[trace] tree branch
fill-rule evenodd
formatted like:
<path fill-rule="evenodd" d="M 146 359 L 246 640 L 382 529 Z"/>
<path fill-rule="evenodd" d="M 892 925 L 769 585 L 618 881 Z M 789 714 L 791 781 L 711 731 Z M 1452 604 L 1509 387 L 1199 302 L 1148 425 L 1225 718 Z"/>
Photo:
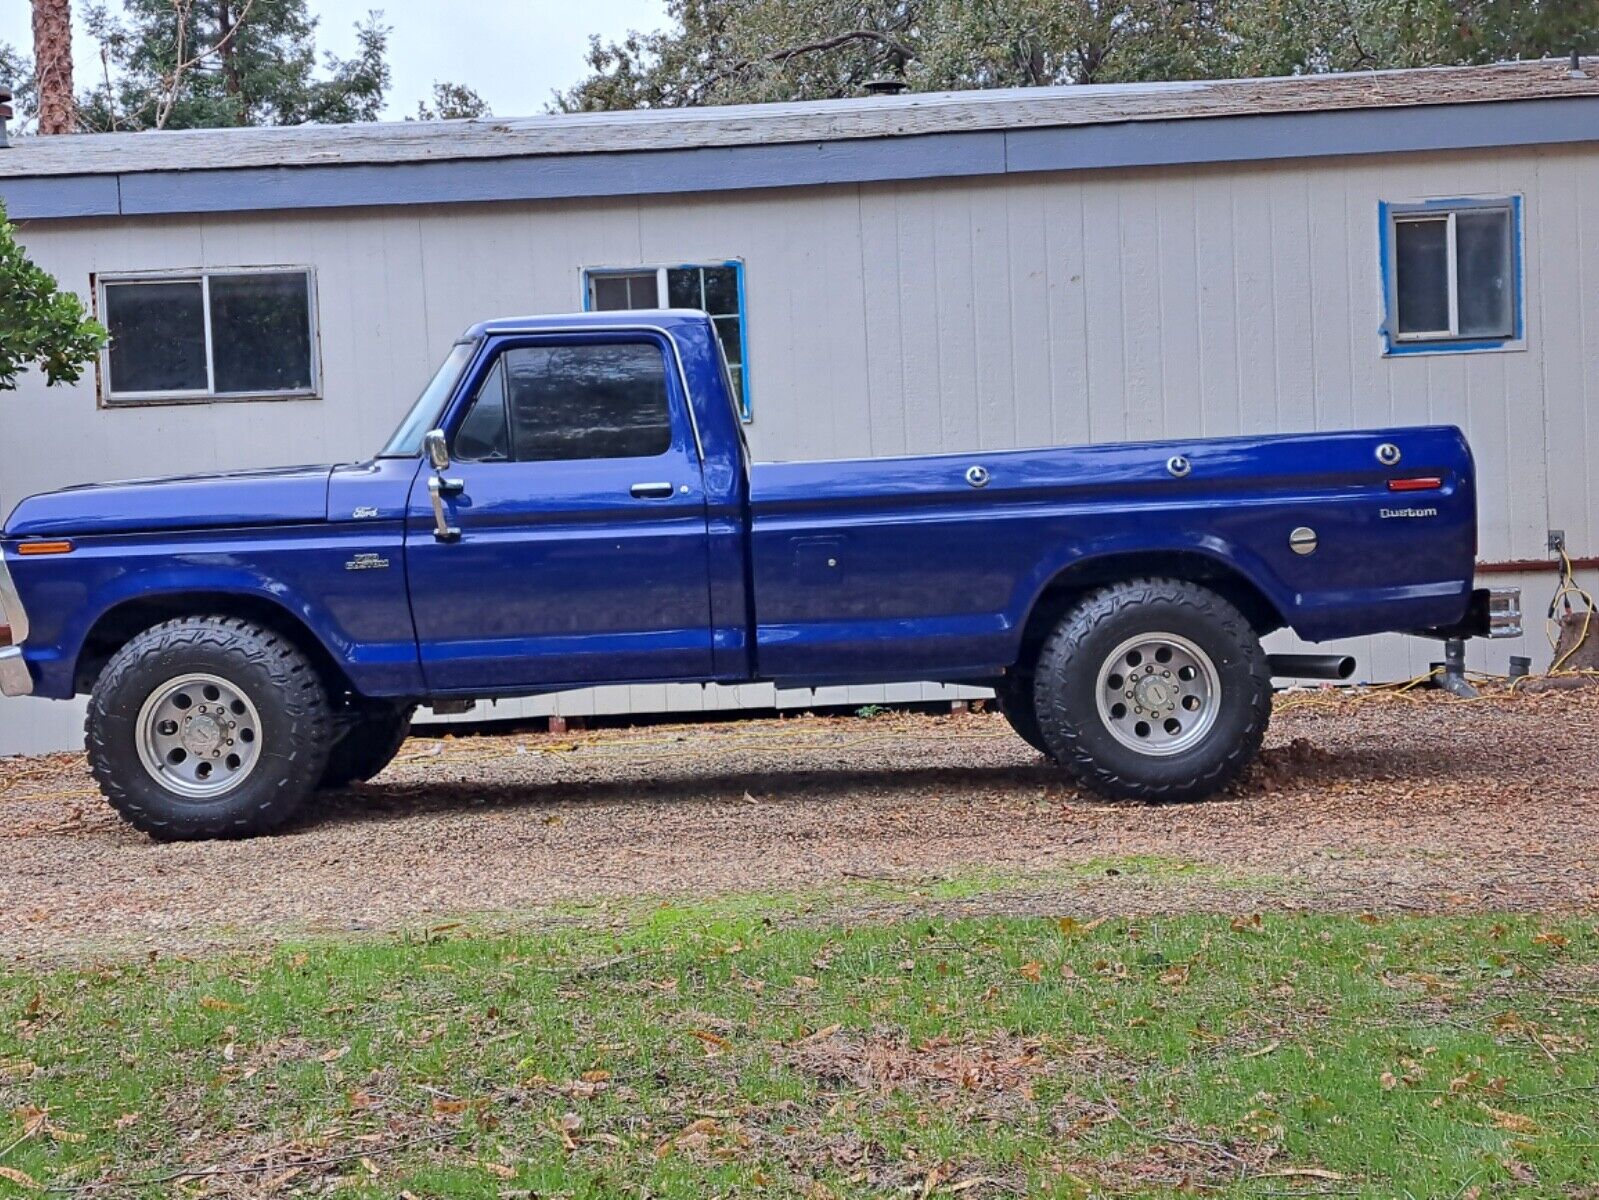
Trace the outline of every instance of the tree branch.
<path fill-rule="evenodd" d="M 215 44 L 187 60 L 183 59 L 185 33 L 189 14 L 192 9 L 192 0 L 171 0 L 177 19 L 177 53 L 178 63 L 168 77 L 163 80 L 164 94 L 157 105 L 155 127 L 163 130 L 179 97 L 182 77 L 188 71 L 226 50 L 248 17 L 256 0 L 246 0 L 237 18 Z"/>
<path fill-rule="evenodd" d="M 715 84 L 764 63 L 782 65 L 801 55 L 826 52 L 852 43 L 873 42 L 898 57 L 902 63 L 915 60 L 917 56 L 915 50 L 903 42 L 880 32 L 871 30 L 854 30 L 813 42 L 785 48 L 768 54 L 740 61 L 713 73 L 696 85 L 693 91 L 696 99 Z"/>

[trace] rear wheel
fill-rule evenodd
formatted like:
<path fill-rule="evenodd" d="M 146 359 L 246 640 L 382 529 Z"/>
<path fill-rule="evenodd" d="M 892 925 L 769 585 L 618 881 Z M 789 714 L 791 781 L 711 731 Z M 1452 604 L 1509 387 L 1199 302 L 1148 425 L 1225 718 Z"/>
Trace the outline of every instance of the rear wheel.
<path fill-rule="evenodd" d="M 1030 746 L 1047 757 L 1052 757 L 1039 726 L 1034 694 L 1034 678 L 1032 674 L 1015 671 L 1004 676 L 995 685 L 996 701 L 1000 711 L 1017 735 Z"/>
<path fill-rule="evenodd" d="M 169 621 L 137 635 L 113 656 L 94 688 L 85 725 L 89 766 L 107 800 L 130 824 L 160 839 L 181 840 L 257 834 L 273 829 L 292 817 L 312 792 L 327 762 L 332 728 L 326 693 L 317 671 L 299 650 L 276 633 L 237 618 L 192 617 Z"/>
<path fill-rule="evenodd" d="M 1053 756 L 1089 787 L 1109 796 L 1158 800 L 1199 799 L 1214 793 L 1235 779 L 1257 755 L 1270 717 L 1270 675 L 1257 637 L 1244 616 L 1224 598 L 1194 583 L 1146 578 L 1110 586 L 1088 594 L 1066 613 L 1045 643 L 1037 663 L 1034 695 L 1041 733 Z"/>
<path fill-rule="evenodd" d="M 319 785 L 326 789 L 341 788 L 353 783 L 366 782 L 382 772 L 396 756 L 409 735 L 414 706 L 376 706 L 361 712 L 333 748 Z"/>

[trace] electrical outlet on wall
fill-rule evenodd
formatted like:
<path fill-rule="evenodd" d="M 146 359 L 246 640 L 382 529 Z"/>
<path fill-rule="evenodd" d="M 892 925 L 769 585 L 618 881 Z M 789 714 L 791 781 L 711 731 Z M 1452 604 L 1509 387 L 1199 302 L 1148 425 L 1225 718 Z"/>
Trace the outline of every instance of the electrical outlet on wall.
<path fill-rule="evenodd" d="M 1563 530 L 1549 529 L 1547 533 L 1547 549 L 1551 552 L 1559 552 L 1565 548 L 1565 534 Z"/>

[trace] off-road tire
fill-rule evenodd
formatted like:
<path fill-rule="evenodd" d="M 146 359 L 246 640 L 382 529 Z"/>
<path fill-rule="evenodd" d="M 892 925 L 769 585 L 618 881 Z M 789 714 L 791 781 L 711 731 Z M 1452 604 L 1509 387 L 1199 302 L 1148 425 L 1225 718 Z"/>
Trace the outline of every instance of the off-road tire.
<path fill-rule="evenodd" d="M 371 780 L 391 763 L 409 735 L 414 706 L 375 706 L 361 712 L 333 746 L 319 786 L 324 789 L 336 789 Z"/>
<path fill-rule="evenodd" d="M 1236 779 L 1257 756 L 1271 715 L 1270 673 L 1258 638 L 1246 618 L 1226 599 L 1195 583 L 1161 578 L 1142 578 L 1107 586 L 1084 595 L 1060 620 L 1043 645 L 1035 670 L 1035 702 L 1041 733 L 1053 757 L 1088 788 L 1110 797 L 1162 801 L 1198 800 L 1212 795 Z M 1123 641 L 1144 632 L 1165 632 L 1185 637 L 1202 648 L 1214 664 L 1220 683 L 1219 709 L 1207 735 L 1189 749 L 1161 758 L 1126 747 L 1111 734 L 1095 703 L 1101 667 Z"/>
<path fill-rule="evenodd" d="M 256 835 L 275 829 L 293 817 L 313 792 L 325 769 L 334 730 L 324 683 L 303 652 L 280 635 L 238 617 L 196 616 L 170 620 L 136 635 L 115 654 L 94 686 L 85 727 L 89 766 L 104 796 L 126 821 L 158 840 L 193 840 Z M 190 800 L 164 787 L 144 766 L 138 750 L 138 717 L 146 698 L 165 683 L 190 671 L 213 674 L 246 691 L 261 720 L 259 761 L 236 789 L 210 800 Z"/>
<path fill-rule="evenodd" d="M 996 705 L 1017 735 L 1031 747 L 1047 757 L 1053 757 L 1045 742 L 1039 725 L 1034 693 L 1034 679 L 1030 672 L 1012 671 L 995 683 Z"/>

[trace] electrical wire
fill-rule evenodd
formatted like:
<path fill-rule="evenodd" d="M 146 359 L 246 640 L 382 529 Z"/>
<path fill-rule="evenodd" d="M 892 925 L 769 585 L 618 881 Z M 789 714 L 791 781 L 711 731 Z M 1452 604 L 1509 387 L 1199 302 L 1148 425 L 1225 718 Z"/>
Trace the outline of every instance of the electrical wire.
<path fill-rule="evenodd" d="M 1596 606 L 1593 595 L 1576 582 L 1573 563 L 1562 543 L 1558 548 L 1561 566 L 1558 584 L 1549 604 L 1546 620 L 1546 636 L 1553 652 L 1558 651 L 1560 626 L 1565 624 L 1565 617 L 1574 616 L 1573 597 L 1579 598 L 1583 605 L 1581 630 L 1570 646 L 1552 662 L 1548 675 L 1563 674 L 1564 665 L 1586 642 L 1593 620 Z M 1563 609 L 1563 616 L 1557 622 L 1556 615 L 1557 608 Z"/>

